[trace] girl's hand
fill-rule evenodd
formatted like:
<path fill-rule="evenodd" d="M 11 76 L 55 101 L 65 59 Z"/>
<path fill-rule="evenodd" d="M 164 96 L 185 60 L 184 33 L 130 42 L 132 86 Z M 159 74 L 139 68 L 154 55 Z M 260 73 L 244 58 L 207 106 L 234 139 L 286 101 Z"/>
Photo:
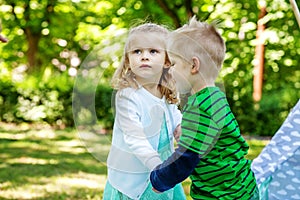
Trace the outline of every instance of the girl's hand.
<path fill-rule="evenodd" d="M 162 193 L 160 192 L 154 188 L 152 186 L 152 190 L 156 193 Z"/>
<path fill-rule="evenodd" d="M 182 133 L 181 126 L 180 124 L 179 124 L 174 131 L 174 133 L 173 134 L 176 141 L 177 142 L 179 142 L 179 139 Z"/>

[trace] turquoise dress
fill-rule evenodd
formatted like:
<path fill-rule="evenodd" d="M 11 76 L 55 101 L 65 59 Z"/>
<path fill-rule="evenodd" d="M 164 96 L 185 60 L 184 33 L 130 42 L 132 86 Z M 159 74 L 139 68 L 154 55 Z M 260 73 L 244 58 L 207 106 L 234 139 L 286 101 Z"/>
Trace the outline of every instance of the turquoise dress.
<path fill-rule="evenodd" d="M 148 186 L 145 191 L 141 196 L 140 200 L 185 200 L 186 198 L 184 191 L 181 185 L 182 184 L 178 184 L 173 188 L 169 190 L 162 193 L 156 193 L 152 190 L 152 186 L 149 182 Z M 168 135 L 167 126 L 165 120 L 164 121 L 161 130 L 159 143 L 158 150 L 161 160 L 166 160 L 172 153 L 170 145 L 170 141 Z M 112 187 L 108 181 L 107 181 L 104 192 L 103 196 L 103 200 L 133 200 L 116 189 Z"/>

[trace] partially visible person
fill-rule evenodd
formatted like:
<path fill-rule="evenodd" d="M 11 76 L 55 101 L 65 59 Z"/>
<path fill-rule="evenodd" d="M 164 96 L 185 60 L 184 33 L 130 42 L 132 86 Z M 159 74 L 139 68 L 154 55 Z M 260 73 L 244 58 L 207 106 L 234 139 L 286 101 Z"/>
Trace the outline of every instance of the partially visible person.
<path fill-rule="evenodd" d="M 159 25 L 152 23 L 146 23 L 131 29 L 125 47 L 122 63 L 115 73 L 112 80 L 113 88 L 117 90 L 115 101 L 115 118 L 112 137 L 112 143 L 107 162 L 108 172 L 107 182 L 105 188 L 103 196 L 104 200 L 138 199 L 145 200 L 182 200 L 186 199 L 182 186 L 178 184 L 172 189 L 163 193 L 158 194 L 153 191 L 149 178 L 151 170 L 174 152 L 174 133 L 176 136 L 180 132 L 181 113 L 177 107 L 178 96 L 174 82 L 169 71 L 170 64 L 166 52 L 166 41 L 169 31 L 165 28 Z"/>
<path fill-rule="evenodd" d="M 0 41 L 4 43 L 8 42 L 8 39 L 3 36 L 0 34 Z"/>
<path fill-rule="evenodd" d="M 182 131 L 178 147 L 172 155 L 165 161 L 157 166 L 151 173 L 150 178 L 154 191 L 159 192 L 167 191 L 190 176 L 192 182 L 190 194 L 193 199 L 216 200 L 231 200 L 235 199 L 242 200 L 259 199 L 259 196 L 254 175 L 251 169 L 251 161 L 244 158 L 247 154 L 249 147 L 245 140 L 241 135 L 239 126 L 231 110 L 228 102 L 224 93 L 215 85 L 215 81 L 223 64 L 226 49 L 224 41 L 214 26 L 199 21 L 194 16 L 187 24 L 171 33 L 167 43 L 167 50 L 172 66 L 172 70 L 179 92 L 185 94 L 191 93 L 186 104 L 183 109 L 183 116 L 181 125 Z"/>

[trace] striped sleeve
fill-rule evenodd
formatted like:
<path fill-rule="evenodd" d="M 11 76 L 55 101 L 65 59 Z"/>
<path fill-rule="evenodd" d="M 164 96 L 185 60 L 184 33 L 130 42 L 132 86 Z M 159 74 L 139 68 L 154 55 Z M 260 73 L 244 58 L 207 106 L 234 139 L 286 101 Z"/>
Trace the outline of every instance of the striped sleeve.
<path fill-rule="evenodd" d="M 206 90 L 196 95 L 184 111 L 182 123 L 182 135 L 179 143 L 186 148 L 199 154 L 203 157 L 204 156 L 211 151 L 217 141 L 224 126 L 228 123 L 226 119 L 229 119 L 226 117 L 229 113 L 227 109 L 227 105 L 225 100 L 225 96 L 218 90 Z"/>

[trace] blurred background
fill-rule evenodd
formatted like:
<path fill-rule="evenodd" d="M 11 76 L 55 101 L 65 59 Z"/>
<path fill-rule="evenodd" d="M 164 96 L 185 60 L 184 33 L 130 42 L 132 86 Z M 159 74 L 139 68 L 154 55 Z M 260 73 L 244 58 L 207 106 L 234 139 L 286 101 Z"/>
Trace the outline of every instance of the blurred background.
<path fill-rule="evenodd" d="M 8 43 L 0 43 L 0 118 L 2 123 L 46 123 L 58 128 L 73 127 L 76 122 L 80 124 L 96 124 L 105 129 L 111 129 L 113 122 L 113 111 L 111 107 L 112 90 L 110 86 L 110 79 L 115 69 L 119 64 L 127 31 L 131 26 L 146 21 L 164 24 L 172 30 L 187 22 L 190 17 L 196 15 L 200 20 L 209 22 L 220 20 L 219 30 L 226 41 L 227 49 L 226 59 L 219 80 L 223 86 L 233 111 L 238 119 L 243 134 L 272 136 L 280 126 L 300 96 L 300 38 L 299 27 L 290 4 L 289 0 L 245 0 L 241 1 L 231 0 L 214 1 L 208 0 L 112 0 L 108 1 L 90 0 L 26 0 L 22 1 L 8 0 L 0 0 L 1 35 L 8 39 Z"/>

